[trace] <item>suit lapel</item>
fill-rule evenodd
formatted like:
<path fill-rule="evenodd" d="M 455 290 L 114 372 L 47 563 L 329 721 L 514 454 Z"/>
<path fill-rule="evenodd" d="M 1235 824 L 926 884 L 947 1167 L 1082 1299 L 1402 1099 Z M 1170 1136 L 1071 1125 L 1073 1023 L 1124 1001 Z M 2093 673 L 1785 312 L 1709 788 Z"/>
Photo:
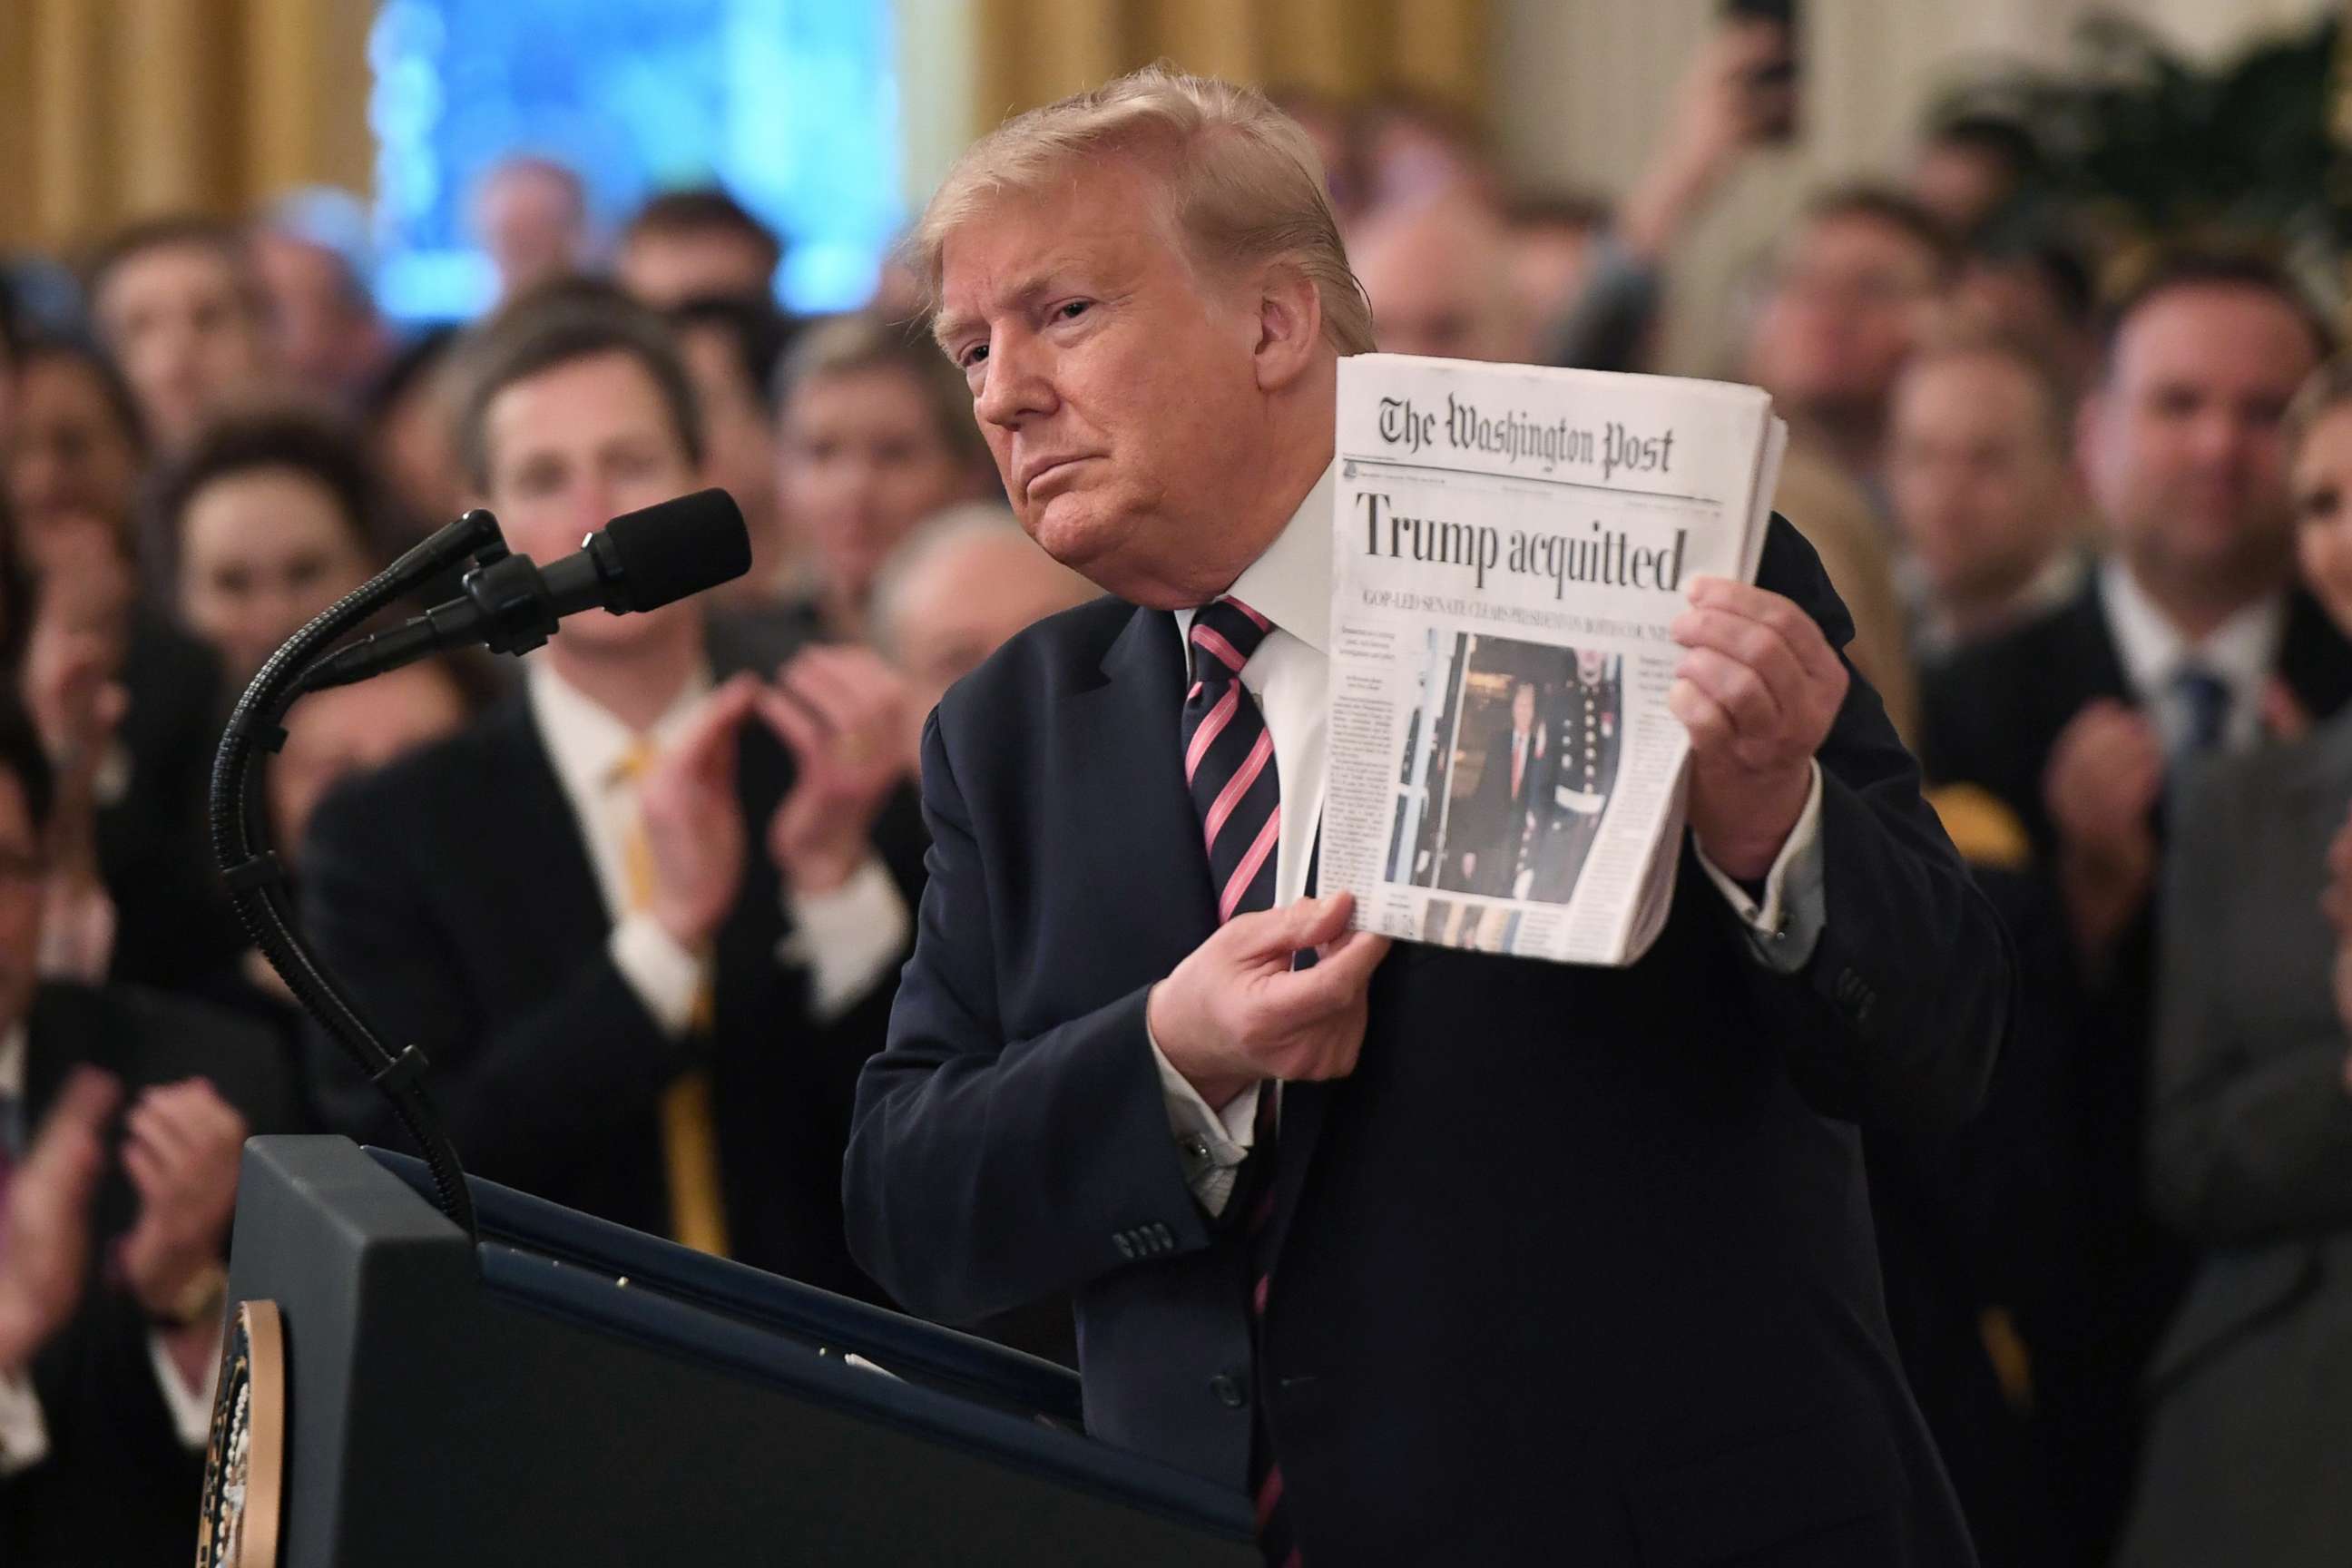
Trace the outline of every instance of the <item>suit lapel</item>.
<path fill-rule="evenodd" d="M 588 952 L 605 937 L 613 920 L 596 879 L 583 829 L 564 793 L 526 699 L 517 692 L 491 720 L 487 736 L 490 777 L 484 782 L 499 795 L 499 810 L 477 815 L 481 867 L 497 867 L 499 874 L 484 884 L 511 890 L 528 901 L 528 924 L 534 944 L 574 953 Z"/>
<path fill-rule="evenodd" d="M 1100 862 L 1097 898 L 1117 901 L 1120 928 L 1139 928 L 1147 948 L 1140 955 L 1154 974 L 1164 974 L 1216 930 L 1215 903 L 1195 810 L 1183 781 L 1179 731 L 1187 671 L 1172 619 L 1165 612 L 1138 609 L 1101 661 L 1103 682 L 1072 700 L 1055 765 L 1066 778 L 1081 781 L 1081 805 L 1104 829 L 1099 841 L 1111 847 Z"/>

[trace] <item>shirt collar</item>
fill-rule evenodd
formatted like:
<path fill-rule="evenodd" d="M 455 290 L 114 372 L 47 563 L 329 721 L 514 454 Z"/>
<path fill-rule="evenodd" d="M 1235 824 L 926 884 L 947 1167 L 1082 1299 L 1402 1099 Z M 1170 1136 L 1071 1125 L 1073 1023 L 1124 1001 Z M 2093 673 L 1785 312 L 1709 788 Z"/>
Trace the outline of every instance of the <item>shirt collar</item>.
<path fill-rule="evenodd" d="M 558 775 L 577 798 L 594 798 L 608 787 L 640 737 L 607 710 L 562 679 L 550 660 L 535 659 L 526 663 L 526 686 L 533 717 Z M 712 675 L 707 664 L 698 662 L 692 674 L 643 739 L 659 747 L 682 729 L 698 700 L 713 688 Z"/>
<path fill-rule="evenodd" d="M 1332 509 L 1336 488 L 1336 463 L 1327 468 L 1273 542 L 1234 581 L 1223 595 L 1238 599 L 1266 617 L 1276 627 L 1293 636 L 1319 653 L 1328 654 L 1332 582 Z M 1189 637 L 1192 610 L 1176 611 L 1181 634 Z"/>
<path fill-rule="evenodd" d="M 2282 595 L 2272 595 L 2239 611 L 2201 639 L 2191 643 L 2143 591 L 2119 559 L 2110 558 L 2101 565 L 2099 583 L 2106 619 L 2128 685 L 2144 700 L 2163 695 L 2184 667 L 2193 663 L 2221 679 L 2237 694 L 2256 691 L 2274 667 L 2284 632 L 2285 603 Z"/>

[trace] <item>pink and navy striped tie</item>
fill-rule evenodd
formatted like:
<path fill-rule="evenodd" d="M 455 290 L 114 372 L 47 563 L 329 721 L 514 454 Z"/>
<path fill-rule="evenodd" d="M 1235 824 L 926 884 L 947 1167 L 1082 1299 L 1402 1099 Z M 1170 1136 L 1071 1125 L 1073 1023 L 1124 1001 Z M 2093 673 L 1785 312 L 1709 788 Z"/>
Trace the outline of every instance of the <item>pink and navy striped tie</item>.
<path fill-rule="evenodd" d="M 1272 627 L 1266 618 L 1238 600 L 1226 596 L 1199 609 L 1189 634 L 1193 680 L 1182 710 L 1181 732 L 1187 784 L 1202 822 L 1220 924 L 1238 914 L 1272 907 L 1279 826 L 1279 793 L 1271 736 L 1256 704 L 1240 679 L 1241 671 Z"/>
<path fill-rule="evenodd" d="M 1240 679 L 1241 671 L 1272 628 L 1266 617 L 1238 599 L 1226 596 L 1195 612 L 1190 639 L 1193 681 L 1183 708 L 1181 728 L 1188 787 L 1200 815 L 1221 924 L 1234 916 L 1272 908 L 1280 818 L 1278 781 L 1271 737 L 1257 705 Z M 1250 1202 L 1245 1228 L 1250 1252 L 1250 1309 L 1254 1331 L 1261 1329 L 1270 1283 L 1265 1243 L 1273 1212 L 1274 1085 L 1261 1085 L 1257 1125 L 1244 1181 L 1235 1197 Z M 1292 1539 L 1280 1467 L 1273 1453 L 1261 1390 L 1255 1405 L 1250 1474 L 1259 1542 L 1273 1568 L 1297 1568 L 1302 1560 Z"/>

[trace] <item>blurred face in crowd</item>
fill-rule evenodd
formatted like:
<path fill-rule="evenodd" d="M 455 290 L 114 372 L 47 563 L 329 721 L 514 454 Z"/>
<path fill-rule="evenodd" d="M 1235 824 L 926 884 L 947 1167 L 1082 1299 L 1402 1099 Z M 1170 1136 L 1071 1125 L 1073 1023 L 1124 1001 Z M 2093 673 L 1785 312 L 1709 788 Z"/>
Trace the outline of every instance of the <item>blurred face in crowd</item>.
<path fill-rule="evenodd" d="M 1379 347 L 1383 352 L 1496 362 L 1519 360 L 1528 347 L 1509 264 L 1507 234 L 1491 212 L 1477 203 L 1457 199 L 1428 204 L 1407 213 L 1370 221 L 1351 247 L 1355 268 L 1371 303 Z"/>
<path fill-rule="evenodd" d="M 33 821 L 21 783 L 13 773 L 0 769 L 0 1023 L 12 1024 L 25 1016 L 37 984 L 46 859 L 40 834 Z"/>
<path fill-rule="evenodd" d="M 1962 604 L 2003 599 L 2023 588 L 2062 544 L 2067 527 L 2065 457 L 2061 446 L 2059 416 L 2046 386 L 2030 368 L 2003 352 L 1935 354 L 1914 363 L 1898 383 L 1892 415 L 1888 478 L 1897 521 L 1939 598 Z"/>
<path fill-rule="evenodd" d="M 2338 627 L 2352 636 L 2352 401 L 2338 401 L 2317 416 L 2305 434 L 2296 452 L 2292 471 L 2292 494 L 2297 526 L 2294 538 L 2304 579 Z"/>
<path fill-rule="evenodd" d="M 772 298 L 774 280 L 766 249 L 754 237 L 730 228 L 714 228 L 646 232 L 631 236 L 623 246 L 616 269 L 620 282 L 630 293 L 655 309 L 666 310 L 695 299 L 724 298 L 765 300 Z"/>
<path fill-rule="evenodd" d="M 2144 585 L 2200 597 L 2241 600 L 2274 588 L 2287 567 L 2290 518 L 2282 422 L 2287 405 L 2317 360 L 2311 334 L 2289 304 L 2252 287 L 2201 284 L 2169 289 L 2143 302 L 2120 327 L 2105 378 L 2084 404 L 2076 431 L 2084 474 L 2119 550 Z"/>
<path fill-rule="evenodd" d="M 216 647 L 231 677 L 241 686 L 293 631 L 365 580 L 372 568 L 358 521 L 348 515 L 335 492 L 315 477 L 295 468 L 270 466 L 223 474 L 198 488 L 189 498 L 180 518 L 179 587 L 181 616 L 190 629 Z"/>
<path fill-rule="evenodd" d="M 43 555 L 34 563 L 37 580 L 34 636 L 94 639 L 105 648 L 104 668 L 119 670 L 127 655 L 138 585 L 117 522 L 92 513 L 67 513 L 53 521 L 46 536 Z"/>
<path fill-rule="evenodd" d="M 451 429 L 453 416 L 446 379 L 433 371 L 417 377 L 380 412 L 371 431 L 371 455 L 411 518 L 436 528 L 456 518 L 464 510 L 465 495 Z"/>
<path fill-rule="evenodd" d="M 2007 162 L 1987 149 L 1960 142 L 1937 139 L 1922 149 L 1912 176 L 1910 195 L 1955 235 L 1969 235 L 1990 217 L 2014 194 L 2018 181 Z"/>
<path fill-rule="evenodd" d="M 403 668 L 362 683 L 313 693 L 295 707 L 287 721 L 288 741 L 268 777 L 276 844 L 299 847 L 315 806 L 332 786 L 348 775 L 373 771 L 428 742 L 456 731 L 466 721 L 465 703 L 455 681 L 442 666 L 429 661 Z"/>
<path fill-rule="evenodd" d="M 29 554 L 38 552 L 40 533 L 52 519 L 87 512 L 125 521 L 134 510 L 142 462 L 132 433 L 122 426 L 97 370 L 71 353 L 42 353 L 27 358 L 18 380 L 19 405 L 13 433 L 7 443 L 7 489 Z"/>
<path fill-rule="evenodd" d="M 889 613 L 897 660 L 909 688 L 910 755 L 919 756 L 922 723 L 951 685 L 976 668 L 1010 637 L 1046 616 L 1082 603 L 1095 595 L 1091 584 L 1048 557 L 1031 540 L 1008 528 L 1001 532 L 974 534 L 935 548 L 899 586 Z"/>
<path fill-rule="evenodd" d="M 1558 319 L 1578 299 L 1591 262 L 1592 229 L 1562 222 L 1548 221 L 1517 225 L 1508 233 L 1508 263 L 1520 321 L 1532 331 Z"/>
<path fill-rule="evenodd" d="M 1264 486 L 1319 427 L 1328 458 L 1331 354 L 1320 342 L 1320 305 L 1311 287 L 1272 268 L 1223 272 L 1192 261 L 1147 169 L 1134 159 L 1087 162 L 1042 196 L 1012 196 L 949 234 L 943 252 L 939 342 L 967 377 L 980 422 L 1023 528 L 1051 554 L 1112 593 L 1155 608 L 1200 604 L 1231 582 L 1226 567 L 1264 549 Z"/>
<path fill-rule="evenodd" d="M 502 165 L 487 176 L 477 195 L 474 214 L 476 231 L 498 275 L 501 297 L 510 297 L 544 281 L 576 271 L 587 256 L 586 217 L 579 187 L 555 166 L 522 159 Z"/>
<path fill-rule="evenodd" d="M 629 352 L 614 349 L 562 363 L 502 387 L 483 410 L 489 483 L 483 500 L 499 518 L 510 548 L 544 564 L 572 553 L 614 516 L 691 492 L 705 482 L 652 370 Z M 697 602 L 691 597 L 650 612 L 623 616 L 595 610 L 567 618 L 561 640 L 568 650 L 612 654 L 656 647 L 699 624 Z"/>
<path fill-rule="evenodd" d="M 752 545 L 752 564 L 745 575 L 714 591 L 721 599 L 750 603 L 773 598 L 790 551 L 781 515 L 776 428 L 727 329 L 705 323 L 679 330 L 678 345 L 695 385 L 705 430 L 707 472 L 710 482 L 728 490 L 743 512 Z"/>
<path fill-rule="evenodd" d="M 131 385 L 155 440 L 166 450 L 181 448 L 225 398 L 264 374 L 268 345 L 234 258 L 214 245 L 193 242 L 156 246 L 124 258 L 108 271 L 95 300 L 94 314 L 103 335 Z"/>
<path fill-rule="evenodd" d="M 2035 353 L 2054 367 L 2065 384 L 2077 387 L 2086 379 L 2096 351 L 2085 324 L 2073 312 L 2048 275 L 2030 258 L 1999 259 L 1977 257 L 1967 265 L 1953 288 L 1950 302 L 1952 317 L 1958 321 L 2014 342 L 2033 345 Z"/>
<path fill-rule="evenodd" d="M 1816 218 L 1801 228 L 1780 266 L 1750 342 L 1750 374 L 1758 383 L 1809 417 L 1841 422 L 1876 420 L 1896 375 L 1930 321 L 1937 290 L 1937 258 L 1923 242 L 1893 223 L 1858 213 Z"/>
<path fill-rule="evenodd" d="M 305 385 L 332 396 L 347 393 L 366 378 L 384 352 L 386 341 L 374 310 L 345 260 L 333 250 L 290 235 L 264 232 L 253 241 L 256 269 L 268 300 L 281 359 L 287 370 Z"/>
<path fill-rule="evenodd" d="M 910 374 L 898 367 L 879 365 L 812 376 L 792 390 L 782 413 L 782 488 L 793 525 L 814 553 L 830 591 L 850 605 L 862 605 L 881 563 L 917 523 L 940 508 L 973 494 L 973 477 L 941 427 L 937 405 Z"/>

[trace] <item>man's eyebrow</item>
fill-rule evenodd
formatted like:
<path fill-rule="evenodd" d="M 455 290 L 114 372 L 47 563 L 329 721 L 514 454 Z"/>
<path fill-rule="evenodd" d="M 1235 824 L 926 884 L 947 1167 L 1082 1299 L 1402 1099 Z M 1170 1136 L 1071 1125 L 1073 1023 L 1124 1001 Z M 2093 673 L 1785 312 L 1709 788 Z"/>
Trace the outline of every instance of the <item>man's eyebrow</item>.
<path fill-rule="evenodd" d="M 1018 309 L 1029 307 L 1056 285 L 1053 268 L 1049 265 L 1024 276 L 997 295 L 998 303 Z M 934 340 L 944 352 L 952 353 L 950 345 L 955 337 L 974 329 L 979 323 L 981 317 L 955 314 L 943 311 L 934 317 L 932 333 Z"/>

